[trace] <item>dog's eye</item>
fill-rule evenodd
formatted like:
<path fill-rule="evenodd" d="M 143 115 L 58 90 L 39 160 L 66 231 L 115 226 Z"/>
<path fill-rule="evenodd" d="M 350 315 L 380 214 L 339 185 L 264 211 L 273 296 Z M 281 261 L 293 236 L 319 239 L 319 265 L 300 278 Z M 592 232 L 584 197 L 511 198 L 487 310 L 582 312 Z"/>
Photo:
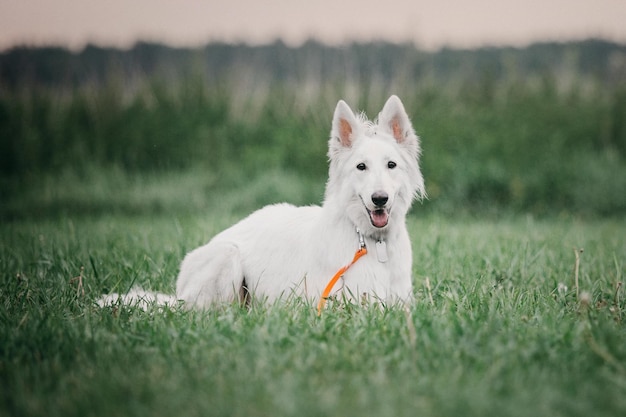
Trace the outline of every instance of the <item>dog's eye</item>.
<path fill-rule="evenodd" d="M 389 169 L 393 169 L 398 165 L 395 162 L 391 161 L 389 161 L 387 165 Z"/>
<path fill-rule="evenodd" d="M 360 163 L 355 167 L 359 170 L 362 171 L 366 170 L 367 167 L 366 166 L 364 163 Z"/>

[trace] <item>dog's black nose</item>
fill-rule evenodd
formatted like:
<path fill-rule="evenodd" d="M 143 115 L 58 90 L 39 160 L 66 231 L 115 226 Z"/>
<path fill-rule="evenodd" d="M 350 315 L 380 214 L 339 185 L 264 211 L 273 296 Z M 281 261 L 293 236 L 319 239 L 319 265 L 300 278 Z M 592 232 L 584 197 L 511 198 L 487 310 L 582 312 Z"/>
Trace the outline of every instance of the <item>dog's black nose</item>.
<path fill-rule="evenodd" d="M 372 201 L 377 207 L 381 207 L 385 205 L 387 203 L 388 199 L 388 195 L 386 192 L 382 191 L 378 191 L 374 193 L 373 193 L 371 197 Z"/>

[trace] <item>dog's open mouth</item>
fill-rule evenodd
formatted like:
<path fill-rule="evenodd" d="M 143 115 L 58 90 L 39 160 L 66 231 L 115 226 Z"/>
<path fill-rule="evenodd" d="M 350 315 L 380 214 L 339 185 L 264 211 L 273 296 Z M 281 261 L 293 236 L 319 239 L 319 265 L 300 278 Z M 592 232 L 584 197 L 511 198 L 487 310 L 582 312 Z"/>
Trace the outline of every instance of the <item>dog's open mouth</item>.
<path fill-rule="evenodd" d="M 372 211 L 368 211 L 372 225 L 378 228 L 382 228 L 388 224 L 389 216 L 389 212 L 385 209 L 377 209 Z"/>

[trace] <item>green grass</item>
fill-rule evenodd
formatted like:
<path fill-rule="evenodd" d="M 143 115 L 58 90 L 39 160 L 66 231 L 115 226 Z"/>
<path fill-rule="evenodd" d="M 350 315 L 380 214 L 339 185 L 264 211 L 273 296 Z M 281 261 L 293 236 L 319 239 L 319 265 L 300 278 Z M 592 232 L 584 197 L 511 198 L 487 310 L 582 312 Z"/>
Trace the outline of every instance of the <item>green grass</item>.
<path fill-rule="evenodd" d="M 275 306 L 257 306 L 248 312 L 235 305 L 204 312 L 153 308 L 146 312 L 131 307 L 98 308 L 93 301 L 103 292 L 124 291 L 134 285 L 161 291 L 173 291 L 178 264 L 185 253 L 237 219 L 221 211 L 176 216 L 116 214 L 75 218 L 60 216 L 46 220 L 18 221 L 0 224 L 0 415 L 96 416 L 127 415 L 321 416 L 325 415 L 426 416 L 539 416 L 614 416 L 626 413 L 626 307 L 624 289 L 615 290 L 618 282 L 623 282 L 626 257 L 626 221 L 614 219 L 580 221 L 567 218 L 510 217 L 493 221 L 429 216 L 421 218 L 418 206 L 408 223 L 413 240 L 416 304 L 407 312 L 401 309 L 333 308 L 317 318 L 314 307 L 297 301 Z M 579 265 L 579 296 L 574 285 L 575 248 L 584 248 Z"/>
<path fill-rule="evenodd" d="M 14 205 L 7 209 L 0 204 L 0 218 L 15 218 L 20 212 L 13 203 L 25 199 L 24 190 L 44 187 L 47 181 L 66 181 L 68 177 L 98 176 L 107 171 L 128 175 L 154 177 L 189 171 L 207 175 L 204 187 L 219 193 L 229 188 L 242 189 L 253 178 L 275 171 L 293 173 L 315 184 L 323 184 L 327 175 L 327 142 L 334 106 L 343 97 L 356 110 L 364 110 L 374 119 L 390 94 L 399 94 L 422 140 L 423 154 L 421 162 L 433 212 L 455 214 L 460 209 L 474 213 L 506 209 L 539 215 L 563 212 L 602 217 L 626 214 L 626 97 L 626 86 L 593 83 L 587 86 L 582 76 L 569 88 L 560 91 L 555 80 L 536 85 L 531 75 L 522 79 L 490 80 L 487 87 L 460 80 L 456 89 L 445 83 L 426 86 L 407 80 L 392 87 L 364 81 L 354 84 L 324 80 L 309 96 L 290 84 L 260 84 L 268 91 L 258 97 L 234 86 L 223 91 L 205 80 L 181 79 L 168 84 L 145 78 L 136 90 L 128 91 L 115 83 L 68 90 L 30 88 L 26 93 L 5 92 L 0 95 L 0 198 Z"/>
<path fill-rule="evenodd" d="M 626 416 L 626 295 L 623 287 L 626 258 L 626 85 L 606 59 L 586 54 L 584 45 L 522 50 L 442 51 L 430 58 L 410 49 L 355 45 L 327 56 L 311 45 L 295 51 L 253 49 L 223 68 L 221 46 L 206 56 L 152 55 L 148 44 L 135 51 L 145 58 L 162 56 L 165 73 L 138 70 L 133 60 L 123 72 L 113 50 L 101 55 L 93 48 L 71 59 L 77 72 L 59 70 L 55 51 L 12 56 L 0 96 L 0 416 L 170 416 L 290 416 L 359 415 L 390 416 Z M 99 308 L 94 301 L 103 293 L 128 291 L 133 285 L 172 293 L 179 263 L 184 254 L 254 209 L 277 200 L 307 205 L 321 201 L 327 173 L 327 140 L 333 108 L 340 97 L 374 117 L 390 94 L 400 95 L 423 143 L 422 167 L 430 199 L 417 207 L 407 222 L 413 239 L 415 304 L 410 310 L 334 307 L 318 318 L 314 307 L 295 300 L 277 306 L 257 305 L 249 312 L 235 305 L 204 312 L 153 308 L 149 312 L 129 307 Z M 575 283 L 575 250 L 581 249 L 577 287 Z M 26 63 L 44 72 L 22 71 Z M 213 60 L 197 67 L 200 56 Z M 585 63 L 606 70 L 584 70 Z M 269 62 L 268 68 L 245 57 Z M 580 55 L 580 65 L 567 61 Z"/>

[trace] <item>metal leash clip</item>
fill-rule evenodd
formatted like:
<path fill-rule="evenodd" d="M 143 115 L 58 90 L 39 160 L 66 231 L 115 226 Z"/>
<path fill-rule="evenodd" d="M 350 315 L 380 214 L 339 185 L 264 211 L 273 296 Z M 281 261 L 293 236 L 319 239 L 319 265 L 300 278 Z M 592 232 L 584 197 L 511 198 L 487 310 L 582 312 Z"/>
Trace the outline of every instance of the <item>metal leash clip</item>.
<path fill-rule="evenodd" d="M 364 237 L 359 228 L 357 227 L 356 226 L 356 231 L 358 235 L 359 239 L 359 242 L 360 248 L 365 248 L 366 246 L 365 242 Z"/>

